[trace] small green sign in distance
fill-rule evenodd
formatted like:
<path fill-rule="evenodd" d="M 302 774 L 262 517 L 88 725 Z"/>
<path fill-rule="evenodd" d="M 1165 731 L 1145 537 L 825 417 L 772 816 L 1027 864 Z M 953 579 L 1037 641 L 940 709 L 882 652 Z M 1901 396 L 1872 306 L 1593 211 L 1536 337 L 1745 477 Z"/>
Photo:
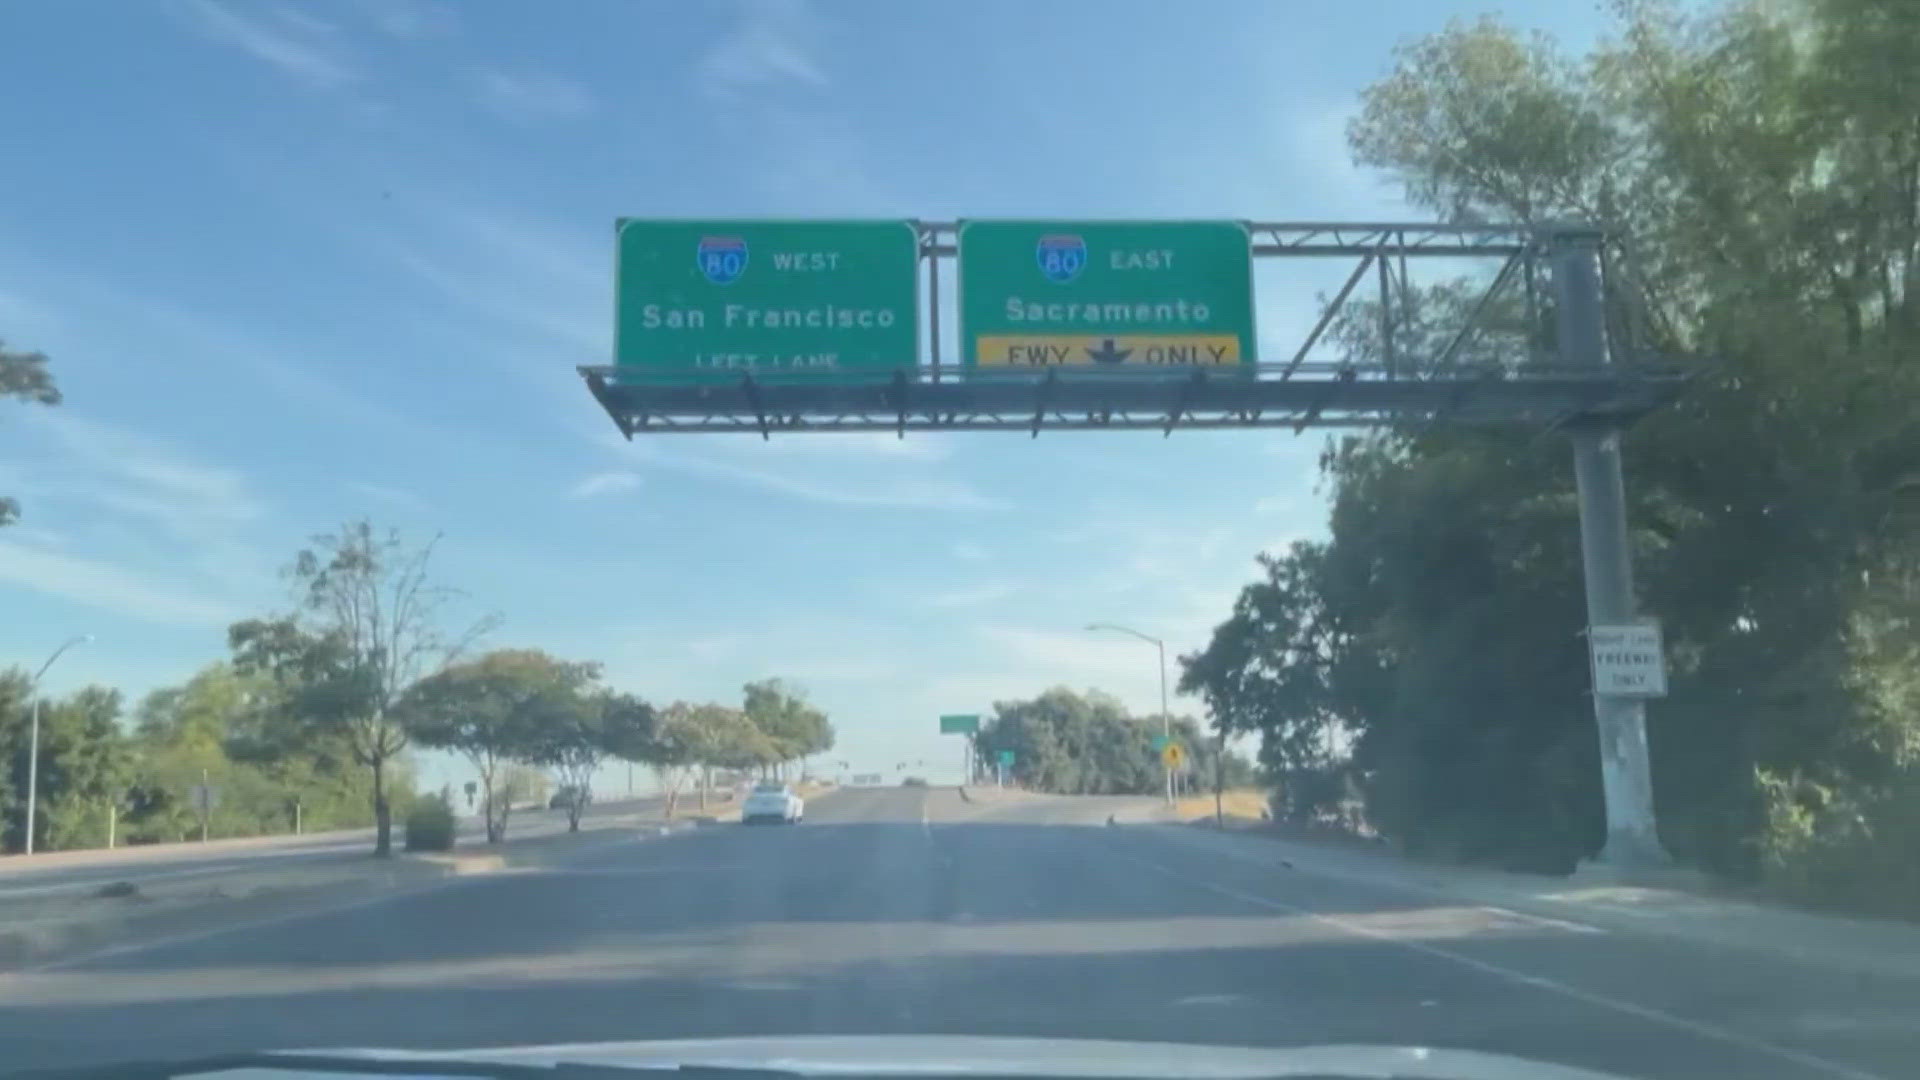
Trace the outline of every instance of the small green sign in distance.
<path fill-rule="evenodd" d="M 746 372 L 763 381 L 887 377 L 897 368 L 913 369 L 918 363 L 918 231 L 907 221 L 754 221 L 621 219 L 617 224 L 615 362 L 621 369 L 653 373 L 692 383 L 737 381 Z"/>
<path fill-rule="evenodd" d="M 1006 767 L 1014 766 L 1016 758 L 1015 751 L 1011 750 L 1001 750 L 998 754 L 998 761 L 1001 766 Z"/>
<path fill-rule="evenodd" d="M 958 233 L 962 365 L 996 370 L 1090 364 L 1129 369 L 1160 366 L 1235 367 L 1256 362 L 1250 235 L 1239 222 L 963 221 Z"/>
<path fill-rule="evenodd" d="M 939 729 L 941 733 L 977 733 L 980 725 L 980 716 L 976 714 L 947 714 L 939 717 Z"/>

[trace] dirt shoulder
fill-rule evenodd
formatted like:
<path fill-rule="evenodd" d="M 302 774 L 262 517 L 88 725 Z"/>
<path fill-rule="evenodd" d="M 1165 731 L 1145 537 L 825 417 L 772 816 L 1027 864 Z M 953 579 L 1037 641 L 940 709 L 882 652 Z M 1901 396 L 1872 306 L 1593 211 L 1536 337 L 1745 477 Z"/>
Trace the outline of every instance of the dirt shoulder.
<path fill-rule="evenodd" d="M 1501 907 L 1539 917 L 1569 921 L 1617 932 L 1670 936 L 1730 948 L 1764 952 L 1836 970 L 1920 978 L 1920 926 L 1899 921 L 1821 914 L 1720 893 L 1708 883 L 1690 884 L 1696 875 L 1673 875 L 1673 880 L 1606 880 L 1607 874 L 1583 874 L 1562 878 L 1432 864 L 1404 859 L 1381 845 L 1349 840 L 1325 841 L 1281 837 L 1263 828 L 1218 830 L 1190 825 L 1167 825 L 1164 832 L 1238 859 L 1268 864 L 1281 871 L 1314 874 L 1460 902 Z"/>

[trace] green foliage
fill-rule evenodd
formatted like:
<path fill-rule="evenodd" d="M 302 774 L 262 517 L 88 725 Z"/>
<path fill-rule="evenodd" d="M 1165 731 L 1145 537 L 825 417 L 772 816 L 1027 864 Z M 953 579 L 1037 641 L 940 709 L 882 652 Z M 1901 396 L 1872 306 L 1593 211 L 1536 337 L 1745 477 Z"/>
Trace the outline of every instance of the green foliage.
<path fill-rule="evenodd" d="M 746 684 L 743 689 L 745 718 L 764 738 L 771 763 L 780 764 L 832 749 L 835 737 L 833 729 L 824 713 L 810 705 L 799 690 L 778 679 L 766 679 Z"/>
<path fill-rule="evenodd" d="M 1160 719 L 1130 716 L 1117 700 L 1093 690 L 1082 695 L 1065 688 L 1054 688 L 1031 700 L 995 703 L 995 714 L 985 720 L 975 739 L 976 752 L 987 762 L 995 761 L 1003 750 L 1014 752 L 1013 780 L 1033 790 L 1065 794 L 1146 794 L 1164 791 L 1165 773 L 1153 741 L 1162 733 Z M 1190 719 L 1177 717 L 1172 724 L 1172 737 L 1186 749 L 1188 765 L 1198 789 L 1210 789 L 1215 775 L 1217 744 Z M 1243 761 L 1227 771 L 1244 777 L 1249 771 Z"/>
<path fill-rule="evenodd" d="M 105 842 L 110 812 L 124 790 L 128 767 L 128 749 L 118 725 L 122 702 L 117 691 L 89 686 L 60 701 L 41 700 L 35 848 L 43 851 Z M 0 780 L 0 812 L 4 812 L 4 830 L 0 834 L 0 850 L 23 850 L 31 719 L 30 677 L 24 670 L 12 669 L 0 673 Z"/>
<path fill-rule="evenodd" d="M 1659 3 L 1621 0 L 1621 34 L 1581 61 L 1489 21 L 1462 23 L 1403 48 L 1348 133 L 1357 159 L 1400 177 L 1411 200 L 1452 220 L 1589 220 L 1608 228 L 1616 352 L 1649 349 L 1702 372 L 1688 397 L 1633 429 L 1624 443 L 1641 607 L 1665 624 L 1673 695 L 1649 707 L 1649 731 L 1663 839 L 1682 858 L 1722 871 L 1763 875 L 1801 893 L 1916 893 L 1891 867 L 1919 839 L 1907 782 L 1920 723 L 1914 626 L 1920 611 L 1920 365 L 1920 206 L 1912 196 L 1920 162 L 1920 8 L 1892 0 L 1735 3 L 1696 18 Z M 1577 519 L 1564 449 L 1531 433 L 1441 430 L 1393 431 L 1331 444 L 1322 465 L 1332 504 L 1327 540 L 1269 558 L 1206 649 L 1184 660 L 1183 680 L 1232 730 L 1261 731 L 1269 770 L 1318 768 L 1349 751 L 1374 824 L 1418 851 L 1540 869 L 1564 869 L 1599 846 L 1603 827 L 1585 659 Z M 1551 314 L 1509 310 L 1471 363 L 1512 366 L 1553 347 Z M 1458 326 L 1478 282 L 1422 290 L 1404 350 L 1432 354 L 1438 326 Z M 1356 363 L 1383 359 L 1364 305 L 1334 335 Z"/>
<path fill-rule="evenodd" d="M 41 352 L 19 352 L 6 348 L 4 340 L 0 340 L 0 400 L 10 399 L 50 406 L 59 404 L 61 396 L 47 368 L 48 358 Z M 10 523 L 18 515 L 18 506 L 15 500 L 0 495 L 0 527 Z"/>
<path fill-rule="evenodd" d="M 1882 785 L 1838 789 L 1805 779 L 1760 772 L 1754 777 L 1767 813 L 1766 829 L 1755 839 L 1764 881 L 1797 900 L 1904 918 L 1920 918 L 1920 862 L 1913 857 L 1915 838 L 1920 836 L 1920 769 L 1906 768 Z"/>
<path fill-rule="evenodd" d="M 435 543 L 410 549 L 396 532 L 377 533 L 369 523 L 361 520 L 314 538 L 313 547 L 300 551 L 289 568 L 298 607 L 295 614 L 234 624 L 228 635 L 237 665 L 245 672 L 266 674 L 275 681 L 284 720 L 299 741 L 336 739 L 371 774 L 377 855 L 390 851 L 391 802 L 387 787 L 390 764 L 407 747 L 407 729 L 391 713 L 403 694 L 424 676 L 454 661 L 494 624 L 489 617 L 477 621 L 461 634 L 449 636 L 441 625 L 446 605 L 461 594 L 431 581 L 428 571 Z"/>
<path fill-rule="evenodd" d="M 296 613 L 241 621 L 228 631 L 233 661 L 210 664 L 184 683 L 149 693 L 123 729 L 119 695 L 96 687 L 42 703 L 36 848 L 47 850 L 105 845 L 109 836 L 122 845 L 198 839 L 203 821 L 189 794 L 204 782 L 218 798 L 205 823 L 209 837 L 221 838 L 377 825 L 379 853 L 390 843 L 384 823 L 414 802 L 406 748 L 415 733 L 422 745 L 461 750 L 487 774 L 492 836 L 500 837 L 513 803 L 546 799 L 550 767 L 582 791 L 608 755 L 636 761 L 678 760 L 685 752 L 657 734 L 653 709 L 635 697 L 598 688 L 598 668 L 529 651 L 502 651 L 457 664 L 464 646 L 490 624 L 485 619 L 455 640 L 442 637 L 436 613 L 450 594 L 426 580 L 430 548 L 411 549 L 361 523 L 323 537 L 291 567 L 301 603 Z M 22 846 L 30 702 L 27 673 L 0 670 L 0 851 Z M 732 728 L 719 724 L 709 754 L 725 761 L 773 761 L 769 742 L 741 718 Z"/>
<path fill-rule="evenodd" d="M 404 848 L 409 851 L 448 851 L 453 848 L 456 836 L 456 817 L 450 805 L 443 797 L 435 796 L 418 800 L 408 811 L 404 820 Z"/>
<path fill-rule="evenodd" d="M 504 769 L 512 763 L 540 760 L 564 743 L 568 732 L 579 732 L 592 722 L 596 705 L 590 694 L 599 672 L 598 664 L 562 662 L 538 650 L 495 650 L 467 663 L 455 664 L 412 685 L 393 705 L 391 715 L 421 745 L 460 752 L 479 772 L 488 841 L 495 844 L 503 839 L 514 796 L 504 785 Z"/>
<path fill-rule="evenodd" d="M 590 791 L 593 777 L 606 757 L 620 757 L 635 761 L 643 760 L 656 723 L 652 707 L 628 694 L 602 690 L 582 695 L 577 707 L 557 711 L 552 720 L 537 733 L 529 760 L 553 768 L 563 789 L 572 796 L 566 803 L 570 831 L 576 831 Z"/>
<path fill-rule="evenodd" d="M 295 738 L 307 729 L 285 723 L 272 681 L 263 676 L 243 674 L 232 665 L 217 663 L 201 670 L 183 685 L 151 692 L 136 710 L 128 750 L 130 760 L 122 831 L 127 842 L 173 842 L 199 836 L 199 813 L 188 803 L 190 787 L 205 781 L 219 792 L 219 804 L 209 815 L 209 835 L 219 838 L 290 832 L 297 816 L 303 830 L 319 830 L 364 826 L 372 822 L 371 777 L 337 746 Z M 403 793 L 409 784 L 402 769 L 389 775 L 389 788 Z"/>

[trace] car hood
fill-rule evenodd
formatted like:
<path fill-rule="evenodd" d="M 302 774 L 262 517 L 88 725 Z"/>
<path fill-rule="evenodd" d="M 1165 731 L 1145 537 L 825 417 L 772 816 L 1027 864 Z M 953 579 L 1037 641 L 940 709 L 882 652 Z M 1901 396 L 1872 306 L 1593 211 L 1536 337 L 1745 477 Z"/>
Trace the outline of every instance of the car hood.
<path fill-rule="evenodd" d="M 1619 1075 L 1470 1050 L 1392 1045 L 1330 1045 L 1272 1048 L 1094 1040 L 1011 1038 L 972 1036 L 783 1036 L 709 1039 L 586 1043 L 425 1052 L 383 1050 L 327 1051 L 397 1061 L 453 1058 L 544 1065 L 560 1061 L 628 1067 L 670 1069 L 685 1065 L 781 1070 L 809 1076 L 886 1073 L 992 1077 L 1021 1075 L 1130 1080 L 1243 1080 L 1278 1077 L 1343 1077 L 1418 1080 L 1633 1080 Z"/>

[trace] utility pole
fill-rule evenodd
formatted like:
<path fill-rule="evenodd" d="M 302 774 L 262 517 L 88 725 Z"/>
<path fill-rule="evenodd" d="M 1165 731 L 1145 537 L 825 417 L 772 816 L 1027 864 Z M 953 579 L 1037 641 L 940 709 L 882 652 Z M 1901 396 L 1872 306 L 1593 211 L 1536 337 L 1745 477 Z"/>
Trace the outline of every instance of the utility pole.
<path fill-rule="evenodd" d="M 1224 727 L 1218 733 L 1216 744 L 1215 775 L 1216 826 L 1219 830 L 1224 831 L 1223 793 L 1224 789 L 1224 765 L 1226 749 L 1226 733 Z"/>
<path fill-rule="evenodd" d="M 1112 624 L 1097 623 L 1086 626 L 1087 631 L 1109 630 L 1125 634 L 1154 645 L 1158 652 L 1159 669 L 1160 711 L 1163 724 L 1163 737 L 1167 742 L 1171 742 L 1170 714 L 1168 710 L 1165 648 L 1162 640 L 1129 628 Z M 1174 770 L 1163 763 L 1165 786 L 1165 801 L 1171 805 L 1174 800 Z"/>
<path fill-rule="evenodd" d="M 93 640 L 92 635 L 84 634 L 70 639 L 61 645 L 43 664 L 35 675 L 29 687 L 31 704 L 30 740 L 28 758 L 28 780 L 26 798 L 24 854 L 34 854 L 37 796 L 37 767 L 39 735 L 40 696 L 38 692 L 40 679 L 56 660 L 72 646 Z"/>
<path fill-rule="evenodd" d="M 1634 622 L 1635 606 L 1618 425 L 1606 420 L 1580 420 L 1569 425 L 1578 501 L 1588 626 Z M 1665 867 L 1672 864 L 1657 835 L 1643 700 L 1595 692 L 1593 697 L 1599 743 L 1607 835 L 1597 862 L 1619 868 Z M 1586 227 L 1568 226 L 1554 232 L 1549 240 L 1556 294 L 1557 333 L 1561 363 L 1599 369 L 1608 364 L 1603 288 L 1598 267 L 1600 232 Z"/>

